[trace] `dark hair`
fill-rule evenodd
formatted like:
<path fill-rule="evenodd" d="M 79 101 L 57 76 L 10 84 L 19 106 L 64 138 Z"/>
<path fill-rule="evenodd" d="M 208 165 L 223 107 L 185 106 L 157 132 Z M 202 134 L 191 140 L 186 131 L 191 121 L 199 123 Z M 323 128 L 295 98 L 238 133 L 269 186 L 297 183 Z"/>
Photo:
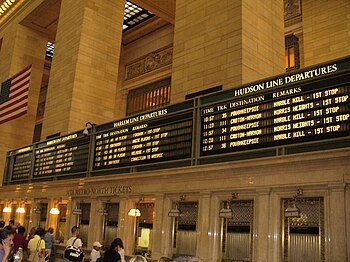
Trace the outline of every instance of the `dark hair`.
<path fill-rule="evenodd" d="M 12 225 L 16 224 L 15 223 L 15 221 L 13 220 L 9 220 L 9 224 Z"/>
<path fill-rule="evenodd" d="M 10 235 L 14 235 L 15 231 L 12 229 L 11 230 L 7 229 L 1 229 L 0 232 L 0 240 L 4 240 L 10 236 Z"/>
<path fill-rule="evenodd" d="M 14 229 L 9 225 L 8 225 L 4 227 L 4 229 L 9 230 L 10 230 L 10 231 Z"/>
<path fill-rule="evenodd" d="M 115 249 L 117 246 L 116 242 L 114 241 L 113 241 L 110 246 L 110 249 Z"/>
<path fill-rule="evenodd" d="M 51 227 L 49 227 L 47 231 L 48 232 L 50 232 L 52 234 L 54 231 L 55 230 Z"/>
<path fill-rule="evenodd" d="M 123 243 L 121 239 L 122 238 L 116 238 L 113 242 L 117 245 L 115 246 L 119 246 L 119 247 L 124 249 Z"/>
<path fill-rule="evenodd" d="M 4 227 L 5 225 L 5 221 L 1 220 L 3 221 L 0 221 L 0 229 Z"/>
<path fill-rule="evenodd" d="M 25 233 L 26 229 L 22 226 L 19 226 L 18 229 L 17 228 L 19 234 L 21 234 Z"/>
<path fill-rule="evenodd" d="M 79 227 L 77 226 L 73 226 L 71 230 L 71 232 L 72 234 L 78 231 L 79 229 Z"/>
<path fill-rule="evenodd" d="M 41 236 L 39 237 L 43 237 L 46 233 L 46 232 L 42 227 L 41 229 L 40 227 L 36 229 L 35 234 L 36 235 Z"/>

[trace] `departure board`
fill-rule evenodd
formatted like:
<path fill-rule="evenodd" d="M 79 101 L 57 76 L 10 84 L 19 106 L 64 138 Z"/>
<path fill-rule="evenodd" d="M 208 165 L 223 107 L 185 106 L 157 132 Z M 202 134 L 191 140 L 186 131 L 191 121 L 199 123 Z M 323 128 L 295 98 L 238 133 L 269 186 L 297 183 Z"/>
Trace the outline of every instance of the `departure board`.
<path fill-rule="evenodd" d="M 30 176 L 31 167 L 32 159 L 32 146 L 24 148 L 14 151 L 14 152 L 12 172 L 12 180 L 19 180 L 28 179 Z"/>
<path fill-rule="evenodd" d="M 90 136 L 83 136 L 82 132 L 80 132 L 39 144 L 37 148 L 34 151 L 34 168 L 33 177 L 44 177 L 63 174 L 82 172 L 87 171 Z"/>
<path fill-rule="evenodd" d="M 256 148 L 281 145 L 349 135 L 350 127 L 350 105 L 349 101 L 350 89 L 349 84 L 331 88 L 323 87 L 317 83 L 315 84 L 293 87 L 243 98 L 239 98 L 203 108 L 201 112 L 201 147 L 200 151 L 201 157 L 221 153 L 232 152 Z"/>
<path fill-rule="evenodd" d="M 128 119 L 119 121 L 114 124 L 117 128 L 113 128 L 96 134 L 95 143 L 94 164 L 93 169 L 96 170 L 115 168 L 123 166 L 143 164 L 148 163 L 182 159 L 191 157 L 192 143 L 193 118 L 192 101 L 183 104 L 180 106 L 171 107 L 143 115 L 136 116 Z M 187 106 L 190 110 L 184 110 Z"/>

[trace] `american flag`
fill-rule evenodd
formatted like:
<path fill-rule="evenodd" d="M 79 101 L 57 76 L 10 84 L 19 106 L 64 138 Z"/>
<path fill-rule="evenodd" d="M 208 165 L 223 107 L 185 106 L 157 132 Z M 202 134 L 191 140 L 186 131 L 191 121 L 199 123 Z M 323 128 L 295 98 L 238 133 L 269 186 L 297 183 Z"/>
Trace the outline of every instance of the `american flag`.
<path fill-rule="evenodd" d="M 28 109 L 28 98 L 30 78 L 31 70 L 31 65 L 14 76 L 7 80 L 1 84 L 0 97 L 0 125 L 6 122 L 14 119 L 26 114 Z"/>

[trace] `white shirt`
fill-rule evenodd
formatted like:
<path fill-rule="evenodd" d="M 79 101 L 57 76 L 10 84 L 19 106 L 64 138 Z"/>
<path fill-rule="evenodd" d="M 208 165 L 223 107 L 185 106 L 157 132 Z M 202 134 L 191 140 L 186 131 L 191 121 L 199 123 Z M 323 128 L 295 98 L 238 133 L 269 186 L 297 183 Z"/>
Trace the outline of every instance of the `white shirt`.
<path fill-rule="evenodd" d="M 101 257 L 100 251 L 98 251 L 94 249 L 92 249 L 90 256 L 91 262 L 96 262 L 97 259 Z"/>
<path fill-rule="evenodd" d="M 76 237 L 71 237 L 67 242 L 66 246 L 72 246 L 73 242 L 74 242 L 74 247 L 81 248 L 82 248 L 82 243 L 81 239 L 80 239 Z M 73 241 L 75 240 L 75 242 Z"/>

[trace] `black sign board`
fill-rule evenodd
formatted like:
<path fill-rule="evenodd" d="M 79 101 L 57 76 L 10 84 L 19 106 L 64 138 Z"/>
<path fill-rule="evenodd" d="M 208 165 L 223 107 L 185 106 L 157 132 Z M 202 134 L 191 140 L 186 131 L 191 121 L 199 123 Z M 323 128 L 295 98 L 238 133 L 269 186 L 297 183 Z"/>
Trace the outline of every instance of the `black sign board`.
<path fill-rule="evenodd" d="M 114 168 L 126 166 L 189 158 L 191 157 L 192 147 L 193 119 L 193 101 L 189 101 L 184 103 L 146 114 L 136 116 L 113 123 L 114 128 L 99 132 L 95 135 L 95 146 L 93 170 L 97 170 Z M 112 125 L 108 124 L 107 128 Z M 104 126 L 99 129 L 104 129 Z"/>
<path fill-rule="evenodd" d="M 349 135 L 350 129 L 350 74 L 341 78 L 333 79 L 319 83 L 319 82 L 296 86 L 239 98 L 212 105 L 202 109 L 201 124 L 201 156 L 205 156 L 271 146 L 275 146 Z"/>

